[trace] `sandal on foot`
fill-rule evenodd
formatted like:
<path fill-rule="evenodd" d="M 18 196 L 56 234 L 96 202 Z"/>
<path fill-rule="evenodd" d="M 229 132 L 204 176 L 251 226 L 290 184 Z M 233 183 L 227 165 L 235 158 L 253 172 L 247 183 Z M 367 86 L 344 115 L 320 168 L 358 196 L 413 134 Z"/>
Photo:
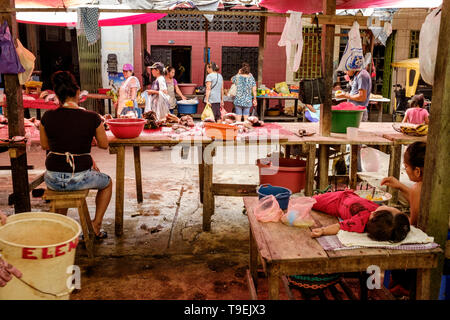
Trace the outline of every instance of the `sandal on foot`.
<path fill-rule="evenodd" d="M 101 229 L 99 233 L 95 235 L 95 239 L 97 240 L 101 240 L 107 238 L 107 232 L 102 229 Z"/>

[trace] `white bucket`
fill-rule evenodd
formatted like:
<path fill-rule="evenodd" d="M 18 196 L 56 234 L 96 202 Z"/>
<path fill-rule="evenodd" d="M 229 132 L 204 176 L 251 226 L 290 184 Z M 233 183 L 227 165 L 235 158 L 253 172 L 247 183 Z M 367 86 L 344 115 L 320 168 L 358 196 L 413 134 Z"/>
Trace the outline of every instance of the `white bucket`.
<path fill-rule="evenodd" d="M 6 225 L 0 226 L 0 252 L 5 260 L 23 273 L 21 280 L 14 277 L 5 287 L 0 287 L 0 300 L 68 300 L 72 290 L 68 284 L 68 280 L 72 275 L 67 269 L 74 264 L 76 248 L 81 230 L 80 225 L 74 220 L 63 215 L 43 212 L 22 213 L 8 217 Z"/>

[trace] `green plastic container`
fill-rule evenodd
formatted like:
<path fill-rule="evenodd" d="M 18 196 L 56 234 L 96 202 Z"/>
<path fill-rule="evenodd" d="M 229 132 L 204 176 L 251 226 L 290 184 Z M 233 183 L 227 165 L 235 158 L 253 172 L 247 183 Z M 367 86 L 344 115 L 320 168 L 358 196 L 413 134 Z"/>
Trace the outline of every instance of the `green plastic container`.
<path fill-rule="evenodd" d="M 336 133 L 346 133 L 347 127 L 354 127 L 359 128 L 360 123 L 363 115 L 364 110 L 332 110 L 332 115 L 331 132 Z"/>

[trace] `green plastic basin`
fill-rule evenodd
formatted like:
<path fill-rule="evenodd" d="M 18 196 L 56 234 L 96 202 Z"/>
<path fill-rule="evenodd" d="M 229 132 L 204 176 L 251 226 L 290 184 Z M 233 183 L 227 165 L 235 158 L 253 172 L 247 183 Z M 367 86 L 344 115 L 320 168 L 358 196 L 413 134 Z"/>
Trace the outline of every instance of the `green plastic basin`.
<path fill-rule="evenodd" d="M 354 127 L 359 128 L 360 123 L 363 115 L 364 110 L 332 110 L 332 115 L 331 132 L 336 133 L 346 133 L 346 127 Z"/>

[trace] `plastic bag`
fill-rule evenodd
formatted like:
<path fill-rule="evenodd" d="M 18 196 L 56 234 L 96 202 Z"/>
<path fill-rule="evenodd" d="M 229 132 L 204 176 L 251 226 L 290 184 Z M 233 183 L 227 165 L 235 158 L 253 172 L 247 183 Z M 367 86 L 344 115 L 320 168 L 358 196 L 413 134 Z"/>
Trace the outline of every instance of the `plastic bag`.
<path fill-rule="evenodd" d="M 21 42 L 17 39 L 17 45 L 16 51 L 18 55 L 20 62 L 25 69 L 25 72 L 21 73 L 19 73 L 18 78 L 19 78 L 19 82 L 22 86 L 25 82 L 27 82 L 31 76 L 35 66 L 35 59 L 36 59 L 32 52 L 31 52 L 23 46 Z"/>
<path fill-rule="evenodd" d="M 258 221 L 265 222 L 278 222 L 280 219 L 283 213 L 276 198 L 272 194 L 267 196 L 260 199 L 258 204 L 254 211 L 254 213 Z"/>
<path fill-rule="evenodd" d="M 360 70 L 363 66 L 364 61 L 364 57 L 362 47 L 360 32 L 359 28 L 359 24 L 355 21 L 353 25 L 348 34 L 349 39 L 345 50 L 342 57 L 339 65 L 337 69 L 339 71 Z"/>
<path fill-rule="evenodd" d="M 420 74 L 423 80 L 432 86 L 434 82 L 434 75 L 439 35 L 441 15 L 441 11 L 442 5 L 441 6 L 432 11 L 430 14 L 428 14 L 421 28 L 419 38 L 419 62 Z"/>
<path fill-rule="evenodd" d="M 237 86 L 233 83 L 230 88 L 228 92 L 228 96 L 233 97 L 235 97 L 237 93 Z"/>
<path fill-rule="evenodd" d="M 291 226 L 305 228 L 313 226 L 315 223 L 310 213 L 312 208 L 316 201 L 313 197 L 299 197 L 290 199 L 288 209 L 286 214 L 281 217 L 281 221 L 286 225 Z"/>
<path fill-rule="evenodd" d="M 278 93 L 289 94 L 290 92 L 289 88 L 286 82 L 275 83 L 275 88 Z"/>
<path fill-rule="evenodd" d="M 203 121 L 208 118 L 215 119 L 214 114 L 211 107 L 211 104 L 207 103 L 201 115 L 201 120 Z"/>
<path fill-rule="evenodd" d="M 21 64 L 17 55 L 10 31 L 8 25 L 6 21 L 4 21 L 3 25 L 0 26 L 0 74 L 18 74 L 24 72 L 25 70 Z"/>

